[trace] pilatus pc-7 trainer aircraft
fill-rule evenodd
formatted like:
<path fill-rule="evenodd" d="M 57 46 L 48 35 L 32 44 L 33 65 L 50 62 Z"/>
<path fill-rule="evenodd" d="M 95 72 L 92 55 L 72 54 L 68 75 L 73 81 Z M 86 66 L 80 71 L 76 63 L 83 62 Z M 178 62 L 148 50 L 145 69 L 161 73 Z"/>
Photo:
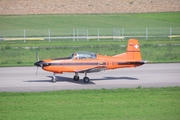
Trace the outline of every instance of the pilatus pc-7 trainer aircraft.
<path fill-rule="evenodd" d="M 70 56 L 65 58 L 61 58 L 49 59 L 37 61 L 34 65 L 41 68 L 46 71 L 52 72 L 54 73 L 52 78 L 51 80 L 52 82 L 56 82 L 57 81 L 56 74 L 61 74 L 64 72 L 74 72 L 75 74 L 73 78 L 76 81 L 80 80 L 79 79 L 79 73 L 84 73 L 85 75 L 83 79 L 85 83 L 87 83 L 91 80 L 87 77 L 87 73 L 98 72 L 102 71 L 115 69 L 120 68 L 131 68 L 140 66 L 147 62 L 148 61 L 143 61 L 141 57 L 140 48 L 138 41 L 139 40 L 134 39 L 130 39 L 128 42 L 127 49 L 125 53 L 120 54 L 112 56 L 101 55 L 90 52 L 76 52 L 74 53 Z"/>

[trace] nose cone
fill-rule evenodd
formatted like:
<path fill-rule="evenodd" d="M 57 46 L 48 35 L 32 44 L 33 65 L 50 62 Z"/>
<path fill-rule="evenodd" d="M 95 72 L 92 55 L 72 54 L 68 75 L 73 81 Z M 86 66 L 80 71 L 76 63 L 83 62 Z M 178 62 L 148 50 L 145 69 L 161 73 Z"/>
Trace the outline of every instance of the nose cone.
<path fill-rule="evenodd" d="M 33 64 L 38 67 L 42 67 L 52 65 L 49 63 L 47 63 L 43 61 L 39 61 Z"/>
<path fill-rule="evenodd" d="M 39 61 L 33 64 L 36 66 L 39 67 L 43 67 L 43 61 Z"/>

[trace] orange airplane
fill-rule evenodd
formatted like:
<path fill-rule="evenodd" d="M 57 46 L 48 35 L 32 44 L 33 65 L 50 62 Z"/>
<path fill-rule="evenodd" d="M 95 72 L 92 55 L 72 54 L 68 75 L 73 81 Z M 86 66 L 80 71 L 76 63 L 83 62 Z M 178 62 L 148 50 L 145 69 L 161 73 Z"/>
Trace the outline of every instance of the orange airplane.
<path fill-rule="evenodd" d="M 76 81 L 80 80 L 79 79 L 79 77 L 78 73 L 84 73 L 85 75 L 85 77 L 83 79 L 85 83 L 87 83 L 91 80 L 87 77 L 87 73 L 97 72 L 114 69 L 121 68 L 131 68 L 140 66 L 146 63 L 147 63 L 147 61 L 143 61 L 141 57 L 140 48 L 139 44 L 137 39 L 130 39 L 128 42 L 127 49 L 125 53 L 120 54 L 113 56 L 109 56 L 96 54 L 91 52 L 76 52 L 74 53 L 70 56 L 65 58 L 61 58 L 49 59 L 37 61 L 37 62 L 33 64 L 38 67 L 42 67 L 42 69 L 46 71 L 52 72 L 54 73 L 52 78 L 51 80 L 52 82 L 56 82 L 57 81 L 56 74 L 61 74 L 64 72 L 74 72 L 75 74 L 76 75 L 72 78 Z"/>

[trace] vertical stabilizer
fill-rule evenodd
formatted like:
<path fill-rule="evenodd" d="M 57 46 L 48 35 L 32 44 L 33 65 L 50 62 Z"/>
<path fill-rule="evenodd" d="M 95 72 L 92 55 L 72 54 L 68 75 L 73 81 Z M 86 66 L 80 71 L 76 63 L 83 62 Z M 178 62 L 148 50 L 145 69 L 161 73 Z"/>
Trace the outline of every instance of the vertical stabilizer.
<path fill-rule="evenodd" d="M 128 58 L 130 59 L 137 60 L 142 60 L 140 51 L 140 47 L 139 43 L 137 39 L 130 39 L 128 42 L 126 53 Z"/>
<path fill-rule="evenodd" d="M 113 56 L 118 58 L 121 59 L 126 60 L 141 61 L 142 60 L 140 51 L 140 47 L 139 43 L 137 39 L 129 39 L 127 46 L 127 48 L 126 53 L 125 53 L 120 54 Z"/>

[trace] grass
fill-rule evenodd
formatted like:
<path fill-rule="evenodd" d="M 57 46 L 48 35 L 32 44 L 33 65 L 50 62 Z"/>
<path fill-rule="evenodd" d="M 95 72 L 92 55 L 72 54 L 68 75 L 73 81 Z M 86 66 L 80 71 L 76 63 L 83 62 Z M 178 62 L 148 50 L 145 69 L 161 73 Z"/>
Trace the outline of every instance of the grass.
<path fill-rule="evenodd" d="M 0 16 L 0 30 L 25 30 L 23 29 L 30 30 L 53 29 L 59 29 L 63 28 L 63 29 L 84 28 L 135 28 L 159 28 L 180 27 L 180 20 L 179 22 L 180 16 L 180 12 L 176 12 L 172 13 L 159 13 L 139 14 L 114 14 L 90 15 L 24 15 L 18 16 L 20 15 L 14 16 Z"/>
<path fill-rule="evenodd" d="M 39 58 L 42 59 L 53 58 L 66 57 L 70 55 L 74 52 L 81 51 L 89 51 L 100 54 L 107 55 L 114 55 L 125 52 L 126 50 L 127 41 L 98 41 L 100 42 L 94 41 L 81 41 L 71 42 L 73 41 L 66 42 L 68 41 L 62 42 L 64 41 L 55 42 L 55 41 L 50 43 L 46 42 L 36 42 L 23 43 L 19 44 L 15 43 L 14 45 L 18 45 L 14 48 L 13 46 L 7 46 L 1 48 L 0 53 L 1 57 L 0 62 L 0 66 L 32 66 L 36 59 L 35 51 L 37 50 L 39 54 Z M 154 63 L 159 62 L 180 62 L 180 49 L 179 45 L 172 46 L 171 44 L 178 44 L 180 43 L 178 40 L 158 41 L 149 41 L 141 40 L 143 41 L 139 41 L 139 42 L 141 46 L 141 51 L 143 59 L 144 60 L 148 60 L 154 62 Z M 27 49 L 21 47 L 24 46 L 27 45 L 31 48 Z M 164 46 L 159 46 L 159 44 L 161 44 Z M 32 48 L 34 47 L 39 47 L 37 48 Z M 49 44 L 49 46 L 47 45 L 45 44 Z M 8 45 L 9 41 L 7 44 Z"/>
<path fill-rule="evenodd" d="M 116 44 L 123 45 L 127 45 L 128 38 L 127 38 L 123 40 L 118 41 L 120 40 L 104 39 L 100 39 L 100 41 L 96 40 L 88 40 L 90 41 L 84 40 L 75 41 L 71 40 L 51 40 L 51 42 L 46 41 L 48 40 L 42 41 L 25 41 L 27 42 L 21 41 L 1 41 L 0 43 L 0 47 L 3 48 L 21 47 L 60 47 L 77 46 L 84 46 L 91 45 L 95 46 L 102 45 L 118 45 Z M 173 40 L 167 39 L 152 39 L 148 40 L 142 39 L 138 39 L 141 45 L 146 44 L 152 45 L 155 44 L 180 44 L 180 39 L 176 38 L 171 39 Z"/>
<path fill-rule="evenodd" d="M 18 30 L 19 31 L 27 30 L 27 36 L 29 31 L 33 32 L 28 35 L 35 35 L 40 29 L 43 32 L 38 34 L 48 33 L 47 29 L 52 29 L 51 31 L 53 35 L 59 34 L 58 29 L 64 29 L 65 33 L 67 29 L 71 30 L 72 35 L 72 29 L 79 28 L 85 29 L 90 28 L 127 28 L 123 30 L 127 32 L 128 35 L 141 34 L 145 34 L 145 29 L 141 28 L 151 28 L 153 29 L 148 29 L 149 34 L 154 35 L 153 28 L 167 28 L 173 27 L 173 34 L 179 34 L 180 22 L 180 12 L 175 12 L 171 13 L 159 13 L 125 14 L 113 14 L 91 15 L 38 15 L 4 16 L 0 16 L 0 35 L 3 36 L 2 34 L 11 31 L 11 35 L 15 36 L 19 34 Z M 63 57 L 67 56 L 76 51 L 91 51 L 99 54 L 112 55 L 118 54 L 124 52 L 126 48 L 120 45 L 127 45 L 127 38 L 122 42 L 110 40 L 100 40 L 98 43 L 97 40 L 81 41 L 63 40 L 51 40 L 51 42 L 46 41 L 26 41 L 25 43 L 22 41 L 0 41 L 0 53 L 1 57 L 0 62 L 0 66 L 23 66 L 32 65 L 36 60 L 35 55 L 35 51 L 38 50 L 39 52 L 40 59 L 50 58 Z M 180 62 L 180 46 L 173 46 L 170 44 L 180 44 L 179 38 L 174 38 L 171 40 L 167 38 L 149 38 L 146 41 L 144 37 L 140 39 L 141 49 L 143 59 L 155 62 Z M 164 29 L 166 31 L 161 31 L 162 29 L 158 29 L 159 35 L 163 35 L 164 32 L 168 35 L 169 33 L 169 29 Z M 35 49 L 24 49 L 21 47 L 35 47 Z M 138 33 L 135 28 L 139 28 L 143 32 Z M 166 46 L 159 47 L 158 44 L 166 44 Z M 23 31 L 21 34 L 23 37 Z"/>
<path fill-rule="evenodd" d="M 51 37 L 67 36 L 71 36 L 79 34 L 86 36 L 88 28 L 88 34 L 97 36 L 99 27 L 100 29 L 100 35 L 104 36 L 108 35 L 112 35 L 112 29 L 112 28 L 116 28 L 113 32 L 115 34 L 123 34 L 126 36 L 146 36 L 146 28 L 148 28 L 148 36 L 158 36 L 160 37 L 165 36 L 169 36 L 170 32 L 170 28 L 172 28 L 172 35 L 179 35 L 180 21 L 179 23 L 180 16 L 180 12 L 175 12 L 171 13 L 149 13 L 143 14 L 116 14 L 86 15 L 27 15 L 5 16 L 0 16 L 0 37 L 5 38 L 13 37 L 14 38 L 24 38 L 24 29 L 25 31 L 25 37 L 49 37 L 49 29 L 50 31 Z"/>
<path fill-rule="evenodd" d="M 173 13 L 153 13 L 145 14 L 147 13 L 135 14 L 132 16 L 136 17 L 146 19 L 158 21 L 170 22 L 173 23 L 171 22 L 176 23 L 180 23 L 179 18 L 180 20 L 180 14 L 178 11 L 177 13 L 175 12 Z"/>
<path fill-rule="evenodd" d="M 26 30 L 26 37 L 48 37 L 48 31 L 50 28 L 51 34 L 51 36 L 58 36 L 63 35 L 67 36 L 74 34 L 73 30 L 79 29 L 80 30 L 85 29 L 79 33 L 84 34 L 87 32 L 86 29 L 89 29 L 89 34 L 96 35 L 97 35 L 97 29 L 99 28 L 103 28 L 104 29 L 100 30 L 100 34 L 105 35 L 103 34 L 107 35 L 112 34 L 112 30 L 103 30 L 105 29 L 116 28 L 120 29 L 115 32 L 121 31 L 122 32 L 121 28 L 124 28 L 125 35 L 131 36 L 135 34 L 139 36 L 145 36 L 146 34 L 146 28 L 149 28 L 148 33 L 148 35 L 153 36 L 156 34 L 163 36 L 165 34 L 167 37 L 170 33 L 168 29 L 173 28 L 172 34 L 179 34 L 180 23 L 179 18 L 180 20 L 180 12 L 172 12 L 168 13 L 149 13 L 143 14 L 145 13 L 139 14 L 110 14 L 92 15 L 94 14 L 86 15 L 26 15 L 4 16 L 0 16 L 0 37 L 6 38 L 11 37 L 24 37 L 24 30 Z"/>
<path fill-rule="evenodd" d="M 180 114 L 179 116 L 180 108 L 180 87 L 155 88 L 145 88 L 137 87 L 139 88 L 126 89 L 122 89 L 108 90 L 104 89 L 98 90 L 81 90 L 69 91 L 71 90 L 48 92 L 26 93 L 0 93 L 0 119 L 28 119 L 58 119 L 67 120 L 71 119 L 76 120 L 94 120 L 101 120 L 99 119 L 108 120 L 117 120 L 121 119 L 132 120 L 150 120 L 155 119 L 162 120 L 171 120 L 180 119 Z"/>

